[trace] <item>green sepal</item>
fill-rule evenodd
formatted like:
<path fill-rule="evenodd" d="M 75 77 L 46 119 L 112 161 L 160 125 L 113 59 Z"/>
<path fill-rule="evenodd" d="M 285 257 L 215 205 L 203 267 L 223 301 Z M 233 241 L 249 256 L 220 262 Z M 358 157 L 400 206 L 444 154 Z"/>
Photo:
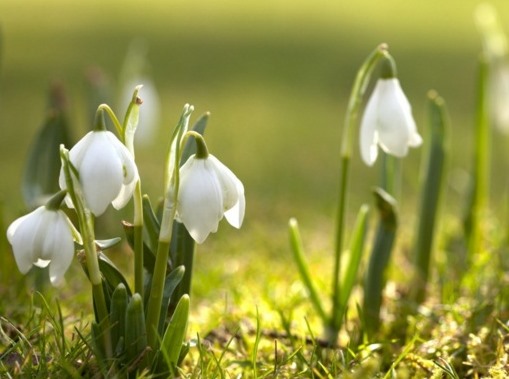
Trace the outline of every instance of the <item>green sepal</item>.
<path fill-rule="evenodd" d="M 185 270 L 184 266 L 179 266 L 172 270 L 166 278 L 163 292 L 163 296 L 161 304 L 161 312 L 159 320 L 158 331 L 160 335 L 162 335 L 168 315 L 172 314 L 172 310 L 170 306 L 171 300 L 176 288 L 181 282 L 186 270 Z"/>
<path fill-rule="evenodd" d="M 147 347 L 147 335 L 146 331 L 144 310 L 142 297 L 136 292 L 132 297 L 127 307 L 125 325 L 125 340 L 126 362 L 131 363 L 140 360 L 142 354 L 144 354 Z"/>
<path fill-rule="evenodd" d="M 65 106 L 66 100 L 64 96 L 62 88 L 58 86 L 54 86 L 51 90 L 50 97 L 50 103 L 45 120 L 30 148 L 26 165 L 24 171 L 22 182 L 22 191 L 25 202 L 28 208 L 35 208 L 45 203 L 45 198 L 59 191 L 59 178 L 61 166 L 61 161 L 59 152 L 61 143 L 66 146 L 71 145 L 71 140 L 69 132 L 69 127 L 65 111 Z"/>
<path fill-rule="evenodd" d="M 190 300 L 188 295 L 184 295 L 180 299 L 173 315 L 167 327 L 160 345 L 160 349 L 155 359 L 155 368 L 157 373 L 164 373 L 173 372 L 178 363 L 183 359 L 182 351 L 186 351 L 186 345 L 184 342 L 187 330 L 188 320 L 189 316 Z"/>
<path fill-rule="evenodd" d="M 124 284 L 120 283 L 114 291 L 111 297 L 110 314 L 111 336 L 112 345 L 116 356 L 120 356 L 124 350 L 124 338 L 126 319 L 126 313 L 129 300 L 127 290 Z"/>

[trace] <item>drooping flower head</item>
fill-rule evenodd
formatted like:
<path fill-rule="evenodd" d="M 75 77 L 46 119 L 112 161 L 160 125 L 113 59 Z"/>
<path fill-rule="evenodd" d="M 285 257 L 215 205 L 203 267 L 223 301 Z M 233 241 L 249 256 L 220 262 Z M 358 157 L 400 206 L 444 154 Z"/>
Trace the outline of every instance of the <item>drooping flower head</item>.
<path fill-rule="evenodd" d="M 117 209 L 124 207 L 132 196 L 134 185 L 138 179 L 138 171 L 133 158 L 128 149 L 118 140 L 114 134 L 106 130 L 94 130 L 85 135 L 69 152 L 70 161 L 78 173 L 86 205 L 95 216 L 103 214 L 110 203 Z M 66 189 L 66 182 L 63 170 L 61 170 L 59 181 L 61 189 Z M 65 202 L 72 208 L 72 203 L 68 197 Z"/>
<path fill-rule="evenodd" d="M 16 263 L 21 273 L 26 274 L 33 266 L 44 267 L 49 266 L 50 282 L 56 286 L 63 278 L 72 261 L 74 254 L 73 229 L 72 224 L 63 211 L 58 208 L 66 192 L 58 194 L 45 205 L 38 208 L 32 212 L 15 220 L 7 229 L 7 237 L 12 247 Z"/>
<path fill-rule="evenodd" d="M 361 157 L 368 166 L 373 165 L 378 155 L 378 145 L 387 153 L 399 157 L 407 156 L 408 147 L 417 147 L 421 145 L 422 139 L 418 133 L 408 100 L 402 90 L 396 75 L 395 65 L 392 59 L 387 58 L 381 76 L 378 80 L 366 106 L 361 122 L 360 131 L 360 143 Z"/>
<path fill-rule="evenodd" d="M 196 242 L 200 243 L 204 242 L 208 235 L 217 231 L 219 222 L 224 216 L 231 225 L 237 228 L 241 227 L 245 211 L 245 198 L 243 185 L 233 172 L 212 155 L 198 150 L 198 153 L 191 156 L 180 169 L 180 182 L 177 205 L 177 219 L 184 224 L 189 233 Z"/>

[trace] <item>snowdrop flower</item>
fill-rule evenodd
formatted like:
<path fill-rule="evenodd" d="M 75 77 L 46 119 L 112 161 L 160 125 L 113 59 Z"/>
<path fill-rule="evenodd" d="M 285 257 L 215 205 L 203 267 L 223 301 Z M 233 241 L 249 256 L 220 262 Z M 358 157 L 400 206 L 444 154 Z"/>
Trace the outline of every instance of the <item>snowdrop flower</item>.
<path fill-rule="evenodd" d="M 63 211 L 57 209 L 64 196 L 60 196 L 57 208 L 50 205 L 51 201 L 46 205 L 38 208 L 32 212 L 15 220 L 7 229 L 7 236 L 8 240 L 12 246 L 15 260 L 19 269 L 22 274 L 26 274 L 34 265 L 40 267 L 45 267 L 49 265 L 49 270 L 50 280 L 53 285 L 59 284 L 70 265 L 74 255 L 73 228 L 71 223 Z"/>
<path fill-rule="evenodd" d="M 106 130 L 94 130 L 85 135 L 69 152 L 70 161 L 79 174 L 79 181 L 81 185 L 86 206 L 91 210 L 94 215 L 98 216 L 105 212 L 107 207 L 111 202 L 116 210 L 125 206 L 131 197 L 138 177 L 138 171 L 132 156 L 126 147 L 118 140 L 114 134 Z M 65 174 L 61 169 L 59 181 L 61 189 L 66 189 Z M 68 196 L 66 200 L 68 206 L 72 207 L 72 202 Z"/>
<path fill-rule="evenodd" d="M 224 216 L 231 225 L 237 228 L 241 227 L 245 211 L 245 200 L 243 183 L 228 168 L 212 155 L 208 154 L 205 158 L 199 158 L 193 154 L 180 169 L 180 184 L 177 205 L 177 220 L 183 223 L 194 240 L 198 243 L 203 243 L 209 234 L 217 231 L 219 222 Z"/>
<path fill-rule="evenodd" d="M 395 76 L 395 70 L 393 62 L 389 62 L 390 66 L 388 72 L 384 73 L 377 82 L 372 94 L 368 101 L 360 126 L 360 143 L 361 157 L 368 166 L 372 166 L 377 158 L 379 145 L 387 153 L 399 157 L 407 156 L 408 147 L 417 147 L 421 145 L 422 139 L 417 130 L 411 111 L 411 107 L 401 88 L 399 81 Z"/>

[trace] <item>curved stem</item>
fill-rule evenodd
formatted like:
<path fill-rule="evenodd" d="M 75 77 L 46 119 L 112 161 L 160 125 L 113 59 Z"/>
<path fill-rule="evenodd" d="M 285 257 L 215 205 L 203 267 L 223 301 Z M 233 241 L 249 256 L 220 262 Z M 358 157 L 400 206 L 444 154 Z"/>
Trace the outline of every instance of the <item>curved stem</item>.
<path fill-rule="evenodd" d="M 370 54 L 361 67 L 357 74 L 350 96 L 343 129 L 341 151 L 341 171 L 336 222 L 336 239 L 335 244 L 333 274 L 332 297 L 332 312 L 328 329 L 333 343 L 335 343 L 341 326 L 343 313 L 340 308 L 340 295 L 339 276 L 341 268 L 341 256 L 343 243 L 345 214 L 346 210 L 350 160 L 352 148 L 352 130 L 357 124 L 359 110 L 373 70 L 380 59 L 389 56 L 387 49 L 387 45 L 381 44 Z"/>
<path fill-rule="evenodd" d="M 100 104 L 98 108 L 98 111 L 104 111 L 107 113 L 114 125 L 118 135 L 123 137 L 123 128 L 117 117 L 111 108 L 106 104 Z"/>

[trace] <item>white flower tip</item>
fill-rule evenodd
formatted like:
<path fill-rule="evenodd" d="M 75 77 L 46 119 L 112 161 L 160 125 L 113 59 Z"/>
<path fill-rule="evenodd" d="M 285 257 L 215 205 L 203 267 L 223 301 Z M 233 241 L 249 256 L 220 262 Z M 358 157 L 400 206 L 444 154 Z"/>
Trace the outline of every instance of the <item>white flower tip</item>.
<path fill-rule="evenodd" d="M 422 137 L 417 133 L 414 133 L 411 137 L 410 141 L 409 142 L 409 146 L 414 147 L 418 147 L 422 145 L 423 141 Z"/>

